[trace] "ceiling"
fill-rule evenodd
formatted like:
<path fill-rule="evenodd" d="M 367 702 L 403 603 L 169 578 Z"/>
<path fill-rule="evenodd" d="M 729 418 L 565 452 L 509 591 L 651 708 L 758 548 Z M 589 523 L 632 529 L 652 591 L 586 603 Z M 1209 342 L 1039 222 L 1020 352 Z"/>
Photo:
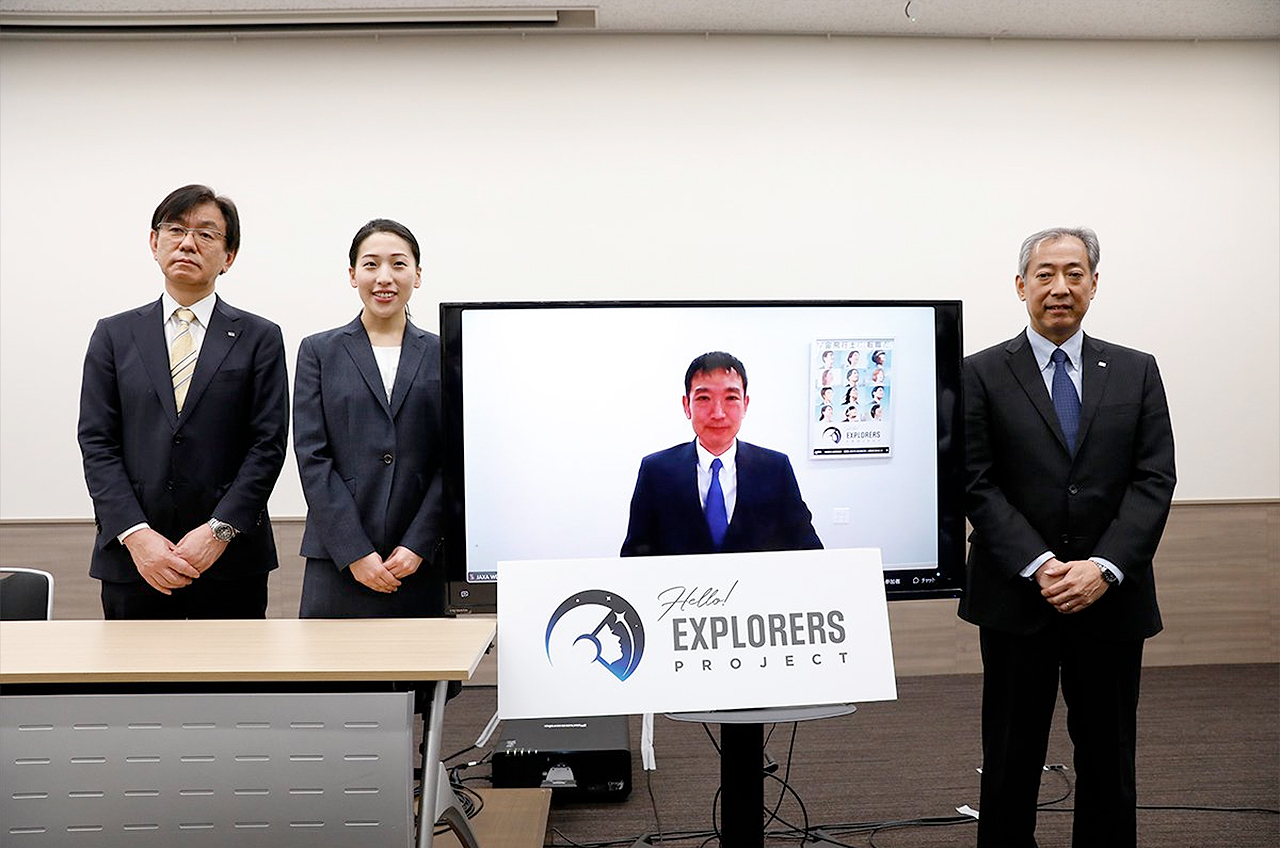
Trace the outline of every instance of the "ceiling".
<path fill-rule="evenodd" d="M 462 0 L 372 0 L 204 0 L 198 6 L 171 0 L 0 0 L 0 33 L 6 36 L 77 37 L 230 31 L 245 34 L 278 35 L 362 31 L 563 31 L 631 34 L 783 34 L 979 38 L 1214 40 L 1218 39 L 1280 39 L 1280 0 L 600 0 L 596 3 Z"/>

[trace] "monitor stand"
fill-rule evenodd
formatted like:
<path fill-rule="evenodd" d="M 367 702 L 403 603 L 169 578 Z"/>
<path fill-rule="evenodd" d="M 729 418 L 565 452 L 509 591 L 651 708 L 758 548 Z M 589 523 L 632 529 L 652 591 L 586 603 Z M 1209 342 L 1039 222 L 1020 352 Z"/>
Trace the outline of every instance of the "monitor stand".
<path fill-rule="evenodd" d="M 717 723 L 721 725 L 721 845 L 745 848 L 764 847 L 764 798 L 762 757 L 765 724 L 782 723 L 838 717 L 856 712 L 854 704 L 834 704 L 809 706 L 678 713 L 668 713 L 666 717 L 679 721 L 703 723 Z"/>

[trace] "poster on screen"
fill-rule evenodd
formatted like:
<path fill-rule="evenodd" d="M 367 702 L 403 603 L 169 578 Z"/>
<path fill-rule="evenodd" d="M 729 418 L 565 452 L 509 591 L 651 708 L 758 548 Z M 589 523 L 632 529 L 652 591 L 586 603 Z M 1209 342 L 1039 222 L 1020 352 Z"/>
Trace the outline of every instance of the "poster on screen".
<path fill-rule="evenodd" d="M 498 568 L 498 712 L 503 719 L 719 710 L 894 700 L 896 688 L 879 548 L 646 557 L 499 562 Z"/>

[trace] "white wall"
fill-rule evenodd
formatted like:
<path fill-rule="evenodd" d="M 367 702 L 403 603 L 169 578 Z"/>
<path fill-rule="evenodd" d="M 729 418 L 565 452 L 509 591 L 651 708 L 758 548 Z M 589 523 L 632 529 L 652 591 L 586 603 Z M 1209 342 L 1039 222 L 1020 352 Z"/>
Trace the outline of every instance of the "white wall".
<path fill-rule="evenodd" d="M 373 215 L 399 218 L 424 243 L 424 286 L 413 303 L 416 319 L 433 328 L 440 300 L 833 297 L 963 298 L 968 351 L 1006 339 L 1026 321 L 1011 285 L 1019 240 L 1045 225 L 1082 223 L 1098 229 L 1103 247 L 1099 293 L 1085 325 L 1094 335 L 1155 352 L 1166 378 L 1178 441 L 1181 499 L 1275 498 L 1280 494 L 1280 50 L 1276 42 L 1217 43 L 949 41 L 798 37 L 473 37 L 160 42 L 0 42 L 0 518 L 89 516 L 74 433 L 83 350 L 96 319 L 157 298 L 162 281 L 146 247 L 150 212 L 169 189 L 203 181 L 239 202 L 244 230 L 242 254 L 218 290 L 230 302 L 280 322 L 291 357 L 303 335 L 348 321 L 359 305 L 346 280 L 346 250 L 353 231 Z M 304 505 L 291 461 L 271 501 L 274 515 L 301 515 Z"/>

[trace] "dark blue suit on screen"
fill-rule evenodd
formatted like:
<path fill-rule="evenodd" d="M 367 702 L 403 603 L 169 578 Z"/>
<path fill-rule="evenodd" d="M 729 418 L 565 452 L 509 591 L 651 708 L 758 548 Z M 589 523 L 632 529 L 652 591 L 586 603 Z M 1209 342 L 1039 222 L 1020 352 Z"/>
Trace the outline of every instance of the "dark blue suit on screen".
<path fill-rule="evenodd" d="M 675 555 L 717 552 L 699 499 L 696 443 L 692 441 L 649 455 L 642 460 L 631 502 L 628 532 L 621 549 L 621 556 Z M 736 457 L 737 489 L 736 504 L 720 552 L 741 552 L 819 549 L 823 547 L 812 525 L 812 516 L 804 502 L 788 457 L 780 452 L 738 441 Z"/>

